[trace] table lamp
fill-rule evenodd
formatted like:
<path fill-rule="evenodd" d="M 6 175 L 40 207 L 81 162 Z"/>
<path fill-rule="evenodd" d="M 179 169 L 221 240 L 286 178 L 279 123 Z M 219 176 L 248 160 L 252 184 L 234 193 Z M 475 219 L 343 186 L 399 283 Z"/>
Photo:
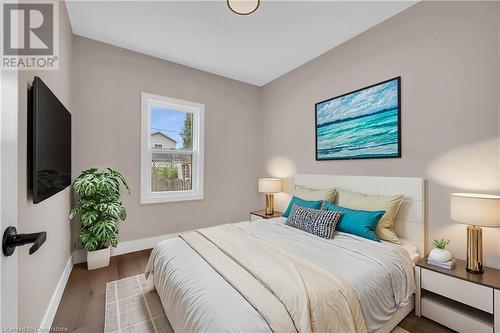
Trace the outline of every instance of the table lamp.
<path fill-rule="evenodd" d="M 467 250 L 466 271 L 473 273 L 483 273 L 483 258 L 482 231 L 481 227 L 500 227 L 500 196 L 484 194 L 464 193 L 452 193 L 450 201 L 450 216 L 453 221 L 460 223 L 467 224 Z"/>
<path fill-rule="evenodd" d="M 281 180 L 277 178 L 260 178 L 258 181 L 258 192 L 266 194 L 266 215 L 274 215 L 274 193 L 281 192 L 282 185 L 281 184 Z"/>

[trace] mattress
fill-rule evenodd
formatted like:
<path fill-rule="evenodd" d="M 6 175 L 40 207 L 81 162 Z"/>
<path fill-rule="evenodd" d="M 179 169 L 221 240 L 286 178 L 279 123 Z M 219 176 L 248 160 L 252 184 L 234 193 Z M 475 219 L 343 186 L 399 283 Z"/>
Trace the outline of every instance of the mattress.
<path fill-rule="evenodd" d="M 271 237 L 274 244 L 284 250 L 301 257 L 333 273 L 337 276 L 350 283 L 360 303 L 366 325 L 369 332 L 375 331 L 388 321 L 397 310 L 411 302 L 415 289 L 414 272 L 411 247 L 373 241 L 345 233 L 338 232 L 333 239 L 327 240 L 284 225 L 285 218 L 272 219 L 238 223 L 237 226 L 257 236 Z M 153 279 L 168 318 L 176 332 L 249 332 L 269 332 L 269 326 L 255 309 L 181 238 L 174 238 L 159 243 L 153 252 L 150 262 L 154 262 Z"/>

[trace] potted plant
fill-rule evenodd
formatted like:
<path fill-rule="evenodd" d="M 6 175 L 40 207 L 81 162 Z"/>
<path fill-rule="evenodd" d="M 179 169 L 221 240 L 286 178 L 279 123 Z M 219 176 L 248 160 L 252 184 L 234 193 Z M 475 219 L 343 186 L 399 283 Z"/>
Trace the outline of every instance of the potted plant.
<path fill-rule="evenodd" d="M 433 242 L 434 248 L 429 254 L 428 259 L 438 262 L 448 262 L 452 257 L 450 252 L 446 248 L 450 241 L 449 240 L 441 239 L 434 239 Z"/>
<path fill-rule="evenodd" d="M 79 216 L 81 222 L 79 239 L 87 252 L 87 264 L 89 270 L 107 266 L 109 265 L 110 255 L 110 246 L 116 247 L 118 243 L 118 220 L 126 220 L 126 211 L 120 199 L 120 185 L 123 184 L 130 195 L 130 191 L 125 179 L 118 171 L 108 168 L 105 170 L 100 170 L 93 168 L 82 172 L 73 184 L 74 191 L 78 198 L 76 205 L 70 210 L 69 217 L 71 219 Z"/>

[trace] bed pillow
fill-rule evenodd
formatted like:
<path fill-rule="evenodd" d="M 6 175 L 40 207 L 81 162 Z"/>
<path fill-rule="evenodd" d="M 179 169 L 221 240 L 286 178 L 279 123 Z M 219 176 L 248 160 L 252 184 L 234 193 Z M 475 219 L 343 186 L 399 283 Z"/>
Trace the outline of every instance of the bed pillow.
<path fill-rule="evenodd" d="M 324 201 L 323 207 L 325 210 L 336 211 L 343 213 L 336 227 L 337 231 L 345 232 L 375 241 L 380 241 L 376 234 L 375 230 L 380 219 L 384 215 L 385 211 L 374 211 L 356 210 L 338 206 Z"/>
<path fill-rule="evenodd" d="M 283 214 L 283 217 L 288 217 L 294 205 L 302 206 L 303 207 L 316 209 L 320 209 L 323 202 L 322 200 L 313 201 L 309 201 L 298 198 L 294 196 L 291 200 L 287 208 Z"/>
<path fill-rule="evenodd" d="M 338 222 L 341 216 L 341 213 L 337 211 L 331 211 L 308 208 L 305 208 L 298 205 L 294 205 L 287 220 L 285 221 L 285 225 L 290 226 L 323 238 L 329 239 L 333 238 L 337 222 Z"/>
<path fill-rule="evenodd" d="M 338 192 L 336 203 L 339 206 L 347 208 L 371 211 L 377 211 L 384 210 L 385 212 L 377 225 L 375 232 L 378 238 L 384 240 L 398 244 L 400 243 L 393 226 L 394 221 L 404 196 L 402 195 L 385 196 L 379 195 L 371 195 L 352 191 L 344 189 L 339 189 Z"/>
<path fill-rule="evenodd" d="M 316 201 L 320 200 L 329 202 L 333 203 L 337 192 L 336 188 L 322 189 L 316 189 L 310 188 L 300 185 L 295 185 L 294 196 L 304 200 L 311 201 Z"/>

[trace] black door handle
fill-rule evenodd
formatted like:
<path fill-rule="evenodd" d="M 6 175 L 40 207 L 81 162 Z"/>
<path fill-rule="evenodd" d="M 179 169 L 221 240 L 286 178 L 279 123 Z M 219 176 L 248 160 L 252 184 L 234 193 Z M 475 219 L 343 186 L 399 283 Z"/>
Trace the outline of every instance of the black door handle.
<path fill-rule="evenodd" d="M 46 240 L 46 232 L 33 233 L 27 234 L 17 234 L 16 228 L 10 225 L 5 231 L 3 235 L 2 246 L 2 251 L 5 256 L 9 256 L 13 254 L 16 247 L 31 243 L 35 243 L 30 247 L 29 252 L 30 255 L 37 251 L 40 247 Z"/>

